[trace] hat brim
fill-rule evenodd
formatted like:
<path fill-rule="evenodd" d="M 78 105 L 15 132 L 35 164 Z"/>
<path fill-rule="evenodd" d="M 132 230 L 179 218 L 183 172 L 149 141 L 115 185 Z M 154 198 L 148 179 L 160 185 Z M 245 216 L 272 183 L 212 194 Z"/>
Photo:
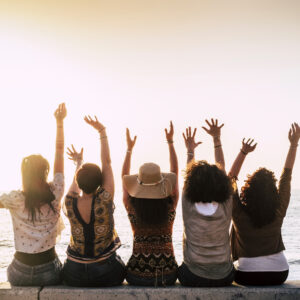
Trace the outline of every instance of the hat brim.
<path fill-rule="evenodd" d="M 161 199 L 165 198 L 169 196 L 173 193 L 176 183 L 177 177 L 175 173 L 161 173 L 164 179 L 162 182 L 155 185 L 143 185 L 138 182 L 138 174 L 132 175 L 123 175 L 123 183 L 125 188 L 130 196 L 137 198 L 152 199 Z"/>

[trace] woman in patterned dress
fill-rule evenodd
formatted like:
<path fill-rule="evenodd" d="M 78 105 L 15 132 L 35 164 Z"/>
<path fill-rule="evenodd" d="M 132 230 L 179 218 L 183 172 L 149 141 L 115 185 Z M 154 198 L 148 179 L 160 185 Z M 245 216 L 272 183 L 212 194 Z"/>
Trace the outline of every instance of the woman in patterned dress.
<path fill-rule="evenodd" d="M 134 175 L 130 175 L 131 153 L 136 141 L 136 136 L 131 140 L 129 130 L 126 131 L 127 141 L 127 151 L 122 171 L 123 185 L 123 200 L 131 225 L 134 237 L 133 248 L 133 252 L 127 264 L 127 275 L 126 279 L 129 284 L 144 286 L 156 286 L 173 285 L 177 278 L 177 263 L 174 255 L 174 251 L 172 241 L 172 231 L 178 199 L 178 163 L 173 141 L 173 137 L 174 131 L 172 122 L 170 122 L 170 130 L 165 129 L 165 132 L 170 154 L 170 173 L 161 173 L 159 166 L 153 163 L 147 163 L 141 166 L 139 170 L 139 174 Z"/>

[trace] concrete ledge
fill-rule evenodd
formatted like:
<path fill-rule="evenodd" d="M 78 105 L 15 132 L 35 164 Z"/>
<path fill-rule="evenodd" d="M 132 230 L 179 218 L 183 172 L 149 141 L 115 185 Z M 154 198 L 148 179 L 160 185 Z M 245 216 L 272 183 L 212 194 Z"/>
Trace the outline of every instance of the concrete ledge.
<path fill-rule="evenodd" d="M 159 299 L 172 300 L 227 300 L 238 299 L 261 300 L 281 300 L 300 299 L 300 281 L 289 281 L 285 284 L 280 286 L 264 287 L 247 287 L 235 285 L 224 288 L 188 288 L 177 285 L 173 287 L 163 288 L 147 288 L 130 286 L 126 284 L 120 287 L 110 288 L 76 288 L 64 286 L 54 286 L 41 288 L 37 287 L 10 287 L 9 283 L 0 284 L 0 300 L 12 299 L 16 299 L 57 300 L 94 300 L 98 299 L 115 300 L 129 300 L 133 299 L 144 300 L 161 300 Z"/>
<path fill-rule="evenodd" d="M 3 282 L 5 283 L 0 283 L 0 299 L 3 300 L 36 300 L 39 298 L 39 294 L 42 288 L 40 287 L 11 287 L 9 283 L 7 282 Z"/>

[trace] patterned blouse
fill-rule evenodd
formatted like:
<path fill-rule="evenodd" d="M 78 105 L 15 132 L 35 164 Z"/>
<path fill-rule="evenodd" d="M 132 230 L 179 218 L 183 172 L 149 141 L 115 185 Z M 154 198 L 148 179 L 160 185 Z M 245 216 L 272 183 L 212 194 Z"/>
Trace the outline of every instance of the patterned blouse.
<path fill-rule="evenodd" d="M 155 278 L 176 273 L 178 266 L 174 255 L 174 251 L 172 241 L 172 230 L 176 212 L 174 207 L 170 204 L 168 214 L 168 220 L 166 224 L 161 226 L 152 226 L 139 224 L 133 208 L 131 207 L 126 207 L 134 236 L 133 245 L 133 252 L 127 264 L 127 272 L 135 276 L 145 278 Z"/>
<path fill-rule="evenodd" d="M 85 263 L 104 260 L 113 254 L 121 245 L 120 240 L 115 230 L 113 214 L 115 208 L 112 197 L 109 192 L 105 191 L 103 188 L 99 188 L 95 194 L 92 203 L 90 222 L 87 224 L 82 218 L 77 207 L 77 203 L 79 196 L 77 193 L 69 193 L 66 197 L 64 210 L 70 222 L 71 228 L 71 237 L 67 252 L 67 256 Z"/>
<path fill-rule="evenodd" d="M 65 228 L 60 214 L 61 204 L 60 202 L 64 192 L 64 177 L 62 173 L 56 173 L 52 182 L 49 183 L 51 190 L 55 197 L 55 198 L 52 202 L 55 212 L 46 204 L 40 207 L 40 213 L 37 213 L 37 218 L 34 223 L 32 222 L 28 211 L 25 207 L 25 197 L 23 192 L 19 190 L 4 194 L 0 196 L 0 202 L 5 208 L 9 209 L 12 219 L 14 234 L 15 247 L 16 251 L 32 254 L 46 251 L 54 247 L 60 236 L 61 231 Z"/>

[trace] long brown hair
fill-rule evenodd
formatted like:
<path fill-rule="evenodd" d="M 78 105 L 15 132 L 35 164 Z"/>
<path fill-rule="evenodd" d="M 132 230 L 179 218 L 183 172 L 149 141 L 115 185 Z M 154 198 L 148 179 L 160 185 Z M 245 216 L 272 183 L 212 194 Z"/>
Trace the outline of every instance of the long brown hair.
<path fill-rule="evenodd" d="M 52 211 L 56 212 L 51 202 L 55 199 L 55 197 L 50 188 L 50 186 L 47 181 L 49 170 L 49 164 L 47 160 L 40 155 L 31 155 L 24 158 L 22 162 L 21 170 L 22 174 L 23 192 L 25 196 L 25 207 L 28 211 L 29 216 L 33 224 L 36 219 L 36 210 L 40 215 L 40 207 L 45 204 L 48 204 Z"/>
<path fill-rule="evenodd" d="M 162 199 L 152 199 L 136 198 L 129 195 L 129 200 L 135 211 L 137 220 L 138 223 L 144 225 L 163 225 L 167 223 L 169 218 L 169 208 L 173 201 L 170 196 Z"/>

